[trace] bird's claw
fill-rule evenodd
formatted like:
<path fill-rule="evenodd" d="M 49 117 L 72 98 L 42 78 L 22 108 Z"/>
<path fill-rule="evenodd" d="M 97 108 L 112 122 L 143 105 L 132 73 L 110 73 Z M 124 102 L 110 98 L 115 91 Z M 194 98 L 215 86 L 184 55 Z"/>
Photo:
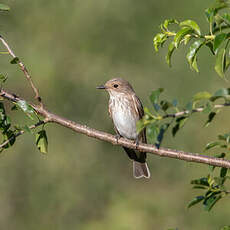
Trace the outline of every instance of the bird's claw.
<path fill-rule="evenodd" d="M 115 135 L 116 141 L 117 145 L 118 143 L 118 141 L 121 137 L 121 135 L 117 134 Z"/>
<path fill-rule="evenodd" d="M 139 144 L 139 140 L 140 139 L 136 138 L 134 144 L 135 142 L 136 147 L 134 148 L 138 149 Z"/>

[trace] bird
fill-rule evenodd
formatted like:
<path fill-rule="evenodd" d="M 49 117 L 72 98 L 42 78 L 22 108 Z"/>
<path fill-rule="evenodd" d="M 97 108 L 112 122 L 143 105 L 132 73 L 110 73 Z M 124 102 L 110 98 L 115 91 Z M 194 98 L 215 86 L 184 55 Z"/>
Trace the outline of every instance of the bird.
<path fill-rule="evenodd" d="M 117 139 L 123 137 L 134 141 L 138 145 L 139 141 L 143 143 L 147 143 L 146 134 L 146 130 L 144 129 L 138 134 L 136 125 L 138 120 L 139 120 L 144 116 L 144 112 L 143 107 L 141 102 L 130 83 L 126 80 L 121 78 L 114 78 L 109 80 L 103 85 L 98 86 L 97 89 L 102 89 L 106 90 L 109 94 L 109 114 L 112 119 Z M 147 153 L 125 147 L 123 147 L 128 156 L 133 162 L 133 174 L 134 178 L 150 178 L 150 172 L 148 166 L 146 162 L 146 154 Z"/>

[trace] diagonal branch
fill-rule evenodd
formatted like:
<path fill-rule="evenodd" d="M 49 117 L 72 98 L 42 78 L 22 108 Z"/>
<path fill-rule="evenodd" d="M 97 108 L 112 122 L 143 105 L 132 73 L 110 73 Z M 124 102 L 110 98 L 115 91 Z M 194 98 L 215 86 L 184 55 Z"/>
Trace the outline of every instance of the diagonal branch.
<path fill-rule="evenodd" d="M 168 157 L 186 161 L 191 162 L 201 163 L 221 167 L 230 168 L 230 160 L 223 159 L 202 155 L 195 153 L 185 152 L 171 149 L 163 148 L 157 148 L 153 145 L 140 143 L 138 146 L 131 140 L 125 139 L 126 138 L 121 138 L 117 140 L 116 136 L 97 130 L 91 128 L 59 116 L 50 112 L 42 106 L 34 105 L 30 103 L 36 112 L 45 118 L 46 122 L 52 122 L 73 130 L 74 132 L 81 133 L 88 136 L 104 141 L 109 142 L 115 145 L 119 145 L 133 149 L 138 149 L 139 151 L 151 153 L 163 157 Z M 24 99 L 20 98 L 13 94 L 9 93 L 2 89 L 0 91 L 0 96 L 8 100 L 13 102 L 17 102 Z"/>
<path fill-rule="evenodd" d="M 37 88 L 35 86 L 33 82 L 32 78 L 24 64 L 19 59 L 19 62 L 18 63 L 25 76 L 29 82 L 33 91 L 34 91 L 35 96 L 35 100 L 36 98 L 41 105 L 42 105 L 41 97 L 39 96 L 39 92 Z M 11 49 L 8 44 L 0 34 L 0 40 L 5 47 L 8 51 L 9 55 L 14 58 L 18 58 L 17 57 Z"/>

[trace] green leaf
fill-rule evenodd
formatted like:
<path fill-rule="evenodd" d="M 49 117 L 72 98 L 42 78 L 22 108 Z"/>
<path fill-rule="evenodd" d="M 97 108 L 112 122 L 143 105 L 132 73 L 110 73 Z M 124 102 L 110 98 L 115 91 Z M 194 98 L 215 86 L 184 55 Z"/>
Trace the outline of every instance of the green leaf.
<path fill-rule="evenodd" d="M 204 43 L 204 41 L 202 40 L 198 40 L 196 41 L 190 46 L 189 51 L 186 56 L 187 60 L 190 65 L 191 69 L 195 69 L 196 71 L 198 70 L 196 66 L 196 64 L 193 64 L 195 60 L 196 63 L 196 55 L 198 51 L 202 46 Z"/>
<path fill-rule="evenodd" d="M 204 108 L 202 112 L 205 114 L 212 112 L 213 106 L 211 102 L 209 100 L 204 106 Z"/>
<path fill-rule="evenodd" d="M 220 177 L 222 177 L 222 178 L 226 176 L 228 170 L 229 169 L 225 168 L 222 167 L 220 171 Z"/>
<path fill-rule="evenodd" d="M 23 130 L 28 133 L 32 134 L 32 130 L 30 129 L 28 125 L 24 125 L 22 128 L 22 130 Z"/>
<path fill-rule="evenodd" d="M 29 119 L 35 120 L 37 118 L 36 113 L 32 107 L 32 106 L 27 103 L 27 102 L 23 100 L 20 100 L 16 103 L 19 108 L 31 118 Z"/>
<path fill-rule="evenodd" d="M 222 143 L 217 141 L 213 142 L 211 142 L 206 145 L 205 150 L 208 150 L 213 148 L 216 147 L 220 146 Z"/>
<path fill-rule="evenodd" d="M 224 20 L 226 23 L 226 24 L 230 25 L 230 14 L 226 13 L 221 16 Z"/>
<path fill-rule="evenodd" d="M 217 54 L 215 66 L 215 70 L 219 76 L 223 78 L 225 77 L 224 73 L 225 67 L 225 57 L 226 51 L 224 47 L 219 49 L 218 48 Z"/>
<path fill-rule="evenodd" d="M 198 196 L 194 198 L 189 202 L 189 203 L 187 207 L 188 208 L 189 208 L 195 205 L 196 204 L 197 204 L 203 200 L 204 200 L 204 196 Z"/>
<path fill-rule="evenodd" d="M 167 35 L 162 33 L 158 33 L 154 38 L 153 40 L 153 44 L 156 51 L 157 53 L 158 51 L 158 49 L 161 44 L 162 47 L 163 43 L 167 40 Z"/>
<path fill-rule="evenodd" d="M 230 98 L 230 88 L 222 88 L 218 90 L 214 93 L 214 94 L 210 99 L 210 101 L 214 102 L 216 100 L 220 98 L 223 98 L 227 100 Z"/>
<path fill-rule="evenodd" d="M 216 13 L 216 12 L 215 8 L 209 8 L 205 10 L 205 14 L 209 23 L 212 24 L 214 17 Z"/>
<path fill-rule="evenodd" d="M 221 230 L 230 230 L 230 226 L 225 226 L 220 229 Z"/>
<path fill-rule="evenodd" d="M 208 119 L 205 124 L 204 126 L 206 127 L 209 126 L 209 125 L 213 120 L 217 113 L 216 112 L 212 112 L 210 113 L 209 114 Z"/>
<path fill-rule="evenodd" d="M 222 198 L 222 195 L 213 195 L 208 198 L 206 199 L 205 200 L 203 204 L 204 204 L 204 210 L 206 211 L 210 211 L 216 203 L 216 202 Z"/>
<path fill-rule="evenodd" d="M 10 9 L 10 7 L 4 4 L 1 4 L 0 2 L 0 10 L 3 11 L 9 11 Z"/>
<path fill-rule="evenodd" d="M 210 50 L 213 55 L 215 55 L 214 51 L 213 50 L 213 43 L 212 42 L 208 42 L 204 44 L 208 47 L 209 47 Z"/>
<path fill-rule="evenodd" d="M 18 57 L 13 58 L 10 62 L 12 64 L 18 64 L 20 61 Z"/>
<path fill-rule="evenodd" d="M 138 120 L 136 125 L 137 133 L 140 133 L 145 127 L 144 121 L 145 120 L 142 119 Z"/>
<path fill-rule="evenodd" d="M 185 107 L 186 107 L 186 111 L 187 109 L 190 113 L 193 109 L 193 101 L 192 103 L 191 101 L 187 103 Z"/>
<path fill-rule="evenodd" d="M 176 119 L 176 125 L 173 127 L 172 132 L 173 138 L 179 130 L 180 129 L 183 127 L 188 119 L 188 117 L 187 116 L 183 116 L 181 117 Z"/>
<path fill-rule="evenodd" d="M 146 129 L 146 133 L 148 138 L 148 142 L 154 144 L 157 142 L 157 138 L 159 134 L 160 130 L 157 124 L 151 123 L 153 124 L 148 125 Z"/>
<path fill-rule="evenodd" d="M 188 27 L 195 31 L 198 35 L 201 35 L 200 29 L 198 25 L 195 21 L 191 20 L 186 20 L 180 23 L 181 28 L 182 27 Z"/>
<path fill-rule="evenodd" d="M 160 94 L 165 90 L 163 88 L 159 88 L 156 90 L 152 91 L 151 95 L 150 96 L 150 100 L 153 104 L 157 104 L 159 99 Z"/>
<path fill-rule="evenodd" d="M 14 132 L 11 130 L 7 130 L 7 131 L 3 133 L 3 143 L 8 140 L 10 140 L 9 143 L 3 146 L 4 149 L 8 148 L 14 144 L 16 139 L 15 136 Z"/>
<path fill-rule="evenodd" d="M 166 19 L 163 24 L 163 27 L 167 30 L 169 25 L 172 24 L 178 24 L 178 21 L 175 19 Z"/>
<path fill-rule="evenodd" d="M 7 79 L 7 77 L 5 75 L 1 74 L 0 75 L 0 84 L 4 83 Z"/>
<path fill-rule="evenodd" d="M 177 48 L 178 48 L 181 41 L 186 35 L 192 33 L 192 29 L 188 27 L 185 27 L 183 28 L 177 32 L 174 38 L 175 46 Z"/>
<path fill-rule="evenodd" d="M 175 42 L 173 41 L 169 44 L 168 48 L 168 52 L 166 57 L 166 61 L 169 66 L 171 67 L 171 58 L 172 54 L 175 49 Z"/>
<path fill-rule="evenodd" d="M 160 106 L 163 111 L 167 111 L 169 108 L 173 106 L 171 102 L 164 100 L 163 99 L 160 103 Z"/>
<path fill-rule="evenodd" d="M 218 135 L 218 139 L 221 140 L 226 141 L 228 144 L 230 141 L 230 133 L 227 133 L 223 135 Z"/>
<path fill-rule="evenodd" d="M 197 179 L 191 181 L 190 183 L 193 184 L 197 185 L 201 185 L 209 187 L 208 179 L 205 177 Z"/>
<path fill-rule="evenodd" d="M 46 132 L 45 130 L 42 130 L 37 133 L 36 134 L 36 144 L 38 148 L 41 153 L 47 153 L 48 151 L 48 141 L 47 137 Z"/>
<path fill-rule="evenodd" d="M 206 91 L 202 92 L 200 92 L 194 95 L 193 97 L 193 101 L 198 101 L 206 99 L 210 99 L 212 95 L 208 92 Z"/>
<path fill-rule="evenodd" d="M 218 50 L 221 45 L 227 38 L 227 34 L 223 33 L 221 33 L 217 35 L 216 36 L 214 40 L 213 50 L 216 55 L 218 51 Z"/>

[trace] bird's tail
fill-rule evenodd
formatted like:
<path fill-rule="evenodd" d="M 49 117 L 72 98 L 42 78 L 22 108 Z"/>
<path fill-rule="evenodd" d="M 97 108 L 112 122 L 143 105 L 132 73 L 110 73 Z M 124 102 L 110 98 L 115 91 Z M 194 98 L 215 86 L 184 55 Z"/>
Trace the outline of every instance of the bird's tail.
<path fill-rule="evenodd" d="M 145 177 L 146 178 L 150 178 L 150 173 L 149 169 L 147 165 L 147 163 L 142 163 L 135 161 L 133 161 L 133 176 L 138 179 L 139 178 Z"/>

